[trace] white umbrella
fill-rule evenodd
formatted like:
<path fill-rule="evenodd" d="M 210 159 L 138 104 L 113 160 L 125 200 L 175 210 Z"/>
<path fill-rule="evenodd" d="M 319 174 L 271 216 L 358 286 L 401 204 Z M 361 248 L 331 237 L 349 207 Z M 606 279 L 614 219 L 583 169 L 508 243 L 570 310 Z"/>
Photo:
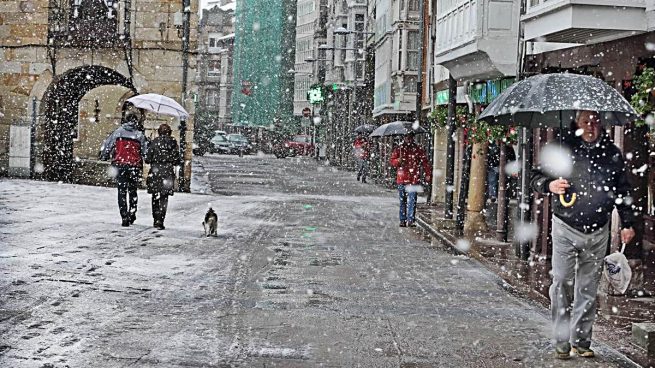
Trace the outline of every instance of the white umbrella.
<path fill-rule="evenodd" d="M 168 97 L 162 95 L 151 93 L 133 96 L 127 100 L 133 104 L 138 108 L 145 109 L 156 113 L 176 117 L 180 119 L 186 119 L 190 114 L 178 103 L 174 100 Z"/>

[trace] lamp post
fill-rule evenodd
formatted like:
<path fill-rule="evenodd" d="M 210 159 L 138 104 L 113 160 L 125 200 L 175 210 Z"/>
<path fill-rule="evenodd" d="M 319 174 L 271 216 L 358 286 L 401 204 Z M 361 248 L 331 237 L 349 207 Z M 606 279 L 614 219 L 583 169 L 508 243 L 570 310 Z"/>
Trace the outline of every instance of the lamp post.
<path fill-rule="evenodd" d="M 347 112 L 346 111 L 348 123 L 346 129 L 342 129 L 342 139 L 349 134 L 349 131 L 353 129 L 352 118 L 352 110 L 354 105 L 358 110 L 361 107 L 356 98 L 358 85 L 357 80 L 357 71 L 353 69 L 354 81 L 351 92 L 347 89 L 348 102 L 346 106 Z M 365 52 L 365 48 L 349 47 L 331 47 L 326 44 L 322 44 L 317 49 L 322 50 L 357 51 L 363 60 L 366 60 Z M 352 34 L 358 34 L 367 35 L 376 34 L 373 32 L 362 31 L 356 30 L 350 30 L 343 27 L 338 27 L 332 31 L 334 35 L 345 36 Z M 339 145 L 340 156 L 339 161 L 340 161 L 339 165 L 342 166 L 342 156 L 347 154 L 344 143 Z M 357 68 L 358 58 L 356 55 L 354 61 L 354 67 Z M 358 120 L 360 115 L 361 114 L 357 114 Z M 347 45 L 347 41 L 343 43 Z"/>
<path fill-rule="evenodd" d="M 182 93 L 182 104 L 186 109 L 186 104 L 187 84 L 189 63 L 188 62 L 189 47 L 190 27 L 190 0 L 182 0 L 183 23 L 182 26 Z M 179 125 L 180 143 L 180 150 L 183 163 L 180 167 L 178 187 L 180 191 L 188 191 L 185 173 L 186 161 L 184 160 L 186 149 L 186 137 L 187 125 L 186 120 L 181 120 Z"/>
<path fill-rule="evenodd" d="M 312 118 L 311 122 L 312 132 L 311 138 L 314 149 L 314 155 L 316 160 L 320 159 L 319 158 L 319 154 L 316 148 L 316 138 L 317 120 L 320 121 L 320 112 L 318 117 L 315 117 L 314 110 L 315 105 L 324 103 L 324 99 L 323 86 L 325 82 L 325 68 L 319 65 L 317 71 L 318 81 L 317 85 L 320 86 L 320 90 L 315 90 L 314 93 L 320 93 L 320 98 L 316 98 L 316 102 L 312 102 L 312 99 L 310 99 L 310 93 L 312 92 L 312 88 L 308 93 L 308 100 L 312 106 Z M 318 59 L 311 56 L 304 60 L 309 63 L 322 62 L 326 61 L 328 59 Z M 319 50 L 324 50 L 319 47 Z"/>

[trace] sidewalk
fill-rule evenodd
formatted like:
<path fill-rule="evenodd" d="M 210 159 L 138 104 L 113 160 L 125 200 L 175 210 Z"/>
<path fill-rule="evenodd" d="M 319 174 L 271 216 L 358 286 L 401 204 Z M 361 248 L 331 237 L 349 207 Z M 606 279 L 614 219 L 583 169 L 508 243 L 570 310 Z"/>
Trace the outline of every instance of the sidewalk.
<path fill-rule="evenodd" d="M 522 261 L 516 255 L 514 246 L 511 242 L 512 229 L 510 229 L 508 235 L 510 242 L 505 243 L 495 240 L 495 227 L 473 237 L 463 238 L 457 236 L 455 232 L 454 220 L 444 220 L 444 205 L 423 205 L 417 207 L 417 223 L 424 231 L 448 245 L 458 252 L 456 245 L 457 241 L 463 239 L 469 242 L 470 248 L 467 254 L 477 260 L 504 280 L 509 288 L 521 295 L 539 303 L 545 308 L 549 307 L 548 289 L 551 284 L 549 260 L 539 258 L 528 261 Z M 599 296 L 598 318 L 594 327 L 594 337 L 645 367 L 655 367 L 655 359 L 648 358 L 645 351 L 632 343 L 631 322 L 653 322 L 655 318 L 655 297 L 631 298 L 623 296 L 609 296 L 604 294 Z"/>

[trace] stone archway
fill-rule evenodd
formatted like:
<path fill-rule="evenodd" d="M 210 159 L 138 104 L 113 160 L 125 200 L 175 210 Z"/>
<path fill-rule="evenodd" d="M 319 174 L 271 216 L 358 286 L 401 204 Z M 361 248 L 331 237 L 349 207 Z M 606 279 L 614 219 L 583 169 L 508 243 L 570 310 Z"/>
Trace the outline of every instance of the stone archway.
<path fill-rule="evenodd" d="M 73 138 L 78 122 L 78 105 L 83 96 L 94 88 L 106 85 L 118 85 L 128 88 L 136 93 L 136 89 L 130 80 L 116 71 L 102 66 L 94 65 L 89 65 L 72 69 L 55 78 L 45 92 L 42 102 L 45 106 L 44 141 L 43 159 L 44 167 L 44 175 L 47 180 L 70 182 L 74 164 L 73 153 Z"/>

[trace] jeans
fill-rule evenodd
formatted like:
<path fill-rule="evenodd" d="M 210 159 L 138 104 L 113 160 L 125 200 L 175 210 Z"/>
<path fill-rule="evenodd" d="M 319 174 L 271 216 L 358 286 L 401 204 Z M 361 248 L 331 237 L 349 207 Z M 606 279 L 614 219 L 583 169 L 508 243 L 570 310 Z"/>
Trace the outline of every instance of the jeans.
<path fill-rule="evenodd" d="M 399 218 L 401 222 L 407 221 L 408 222 L 415 222 L 415 213 L 417 198 L 417 192 L 414 190 L 408 190 L 409 185 L 400 184 L 397 186 L 398 190 L 400 203 Z"/>
<path fill-rule="evenodd" d="M 553 215 L 552 236 L 553 249 L 552 262 L 552 270 L 553 280 L 550 288 L 551 310 L 555 343 L 561 345 L 569 342 L 574 346 L 589 348 L 591 341 L 592 329 L 596 313 L 596 297 L 609 238 L 609 225 L 590 234 L 580 232 L 571 227 Z"/>
<path fill-rule="evenodd" d="M 368 160 L 359 158 L 356 159 L 357 167 L 357 177 L 360 178 L 361 176 L 362 180 L 365 180 L 368 174 L 369 168 L 369 164 Z"/>
<path fill-rule="evenodd" d="M 128 219 L 136 214 L 137 210 L 138 197 L 137 196 L 137 190 L 140 179 L 141 181 L 142 173 L 141 168 L 125 166 L 117 166 L 118 199 L 118 203 L 120 214 L 123 219 Z"/>
<path fill-rule="evenodd" d="M 498 191 L 499 169 L 498 167 L 488 167 L 487 174 L 487 198 L 496 198 Z"/>

